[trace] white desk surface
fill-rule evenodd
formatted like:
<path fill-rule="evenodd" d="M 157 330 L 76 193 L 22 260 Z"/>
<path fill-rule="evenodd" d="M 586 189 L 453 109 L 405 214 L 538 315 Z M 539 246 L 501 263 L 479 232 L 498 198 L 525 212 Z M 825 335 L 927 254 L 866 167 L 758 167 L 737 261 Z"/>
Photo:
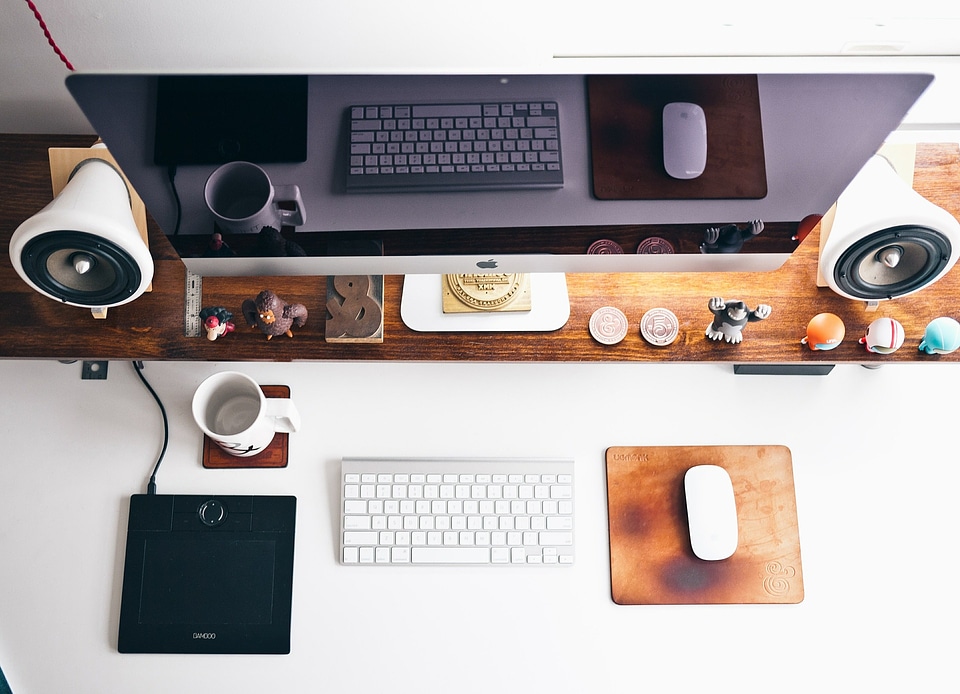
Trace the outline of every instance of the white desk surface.
<path fill-rule="evenodd" d="M 960 617 L 960 593 L 955 590 L 958 465 L 955 449 L 960 371 L 955 365 L 838 366 L 829 376 L 738 376 L 719 365 L 370 363 L 248 364 L 147 363 L 145 372 L 168 407 L 172 438 L 159 478 L 160 493 L 296 494 L 298 502 L 291 654 L 284 656 L 123 655 L 115 651 L 128 495 L 142 491 L 162 441 L 159 412 L 128 363 L 113 362 L 106 381 L 81 381 L 79 363 L 0 361 L 0 435 L 0 664 L 15 694 L 205 691 L 254 692 L 533 692 L 708 691 L 721 683 L 746 691 L 934 691 L 955 680 L 953 626 Z M 610 445 L 785 444 L 793 453 L 806 600 L 790 606 L 618 606 L 611 601 L 603 451 Z M 416 567 L 342 567 L 337 561 L 339 459 L 357 455 L 569 455 L 576 460 L 577 562 L 570 568 Z M 205 470 L 200 463 L 201 437 L 189 414 L 190 395 L 205 375 L 233 367 L 267 383 L 288 383 L 303 415 L 304 429 L 290 438 L 291 464 L 282 470 Z M 506 413 L 485 430 L 478 423 L 500 405 Z"/>

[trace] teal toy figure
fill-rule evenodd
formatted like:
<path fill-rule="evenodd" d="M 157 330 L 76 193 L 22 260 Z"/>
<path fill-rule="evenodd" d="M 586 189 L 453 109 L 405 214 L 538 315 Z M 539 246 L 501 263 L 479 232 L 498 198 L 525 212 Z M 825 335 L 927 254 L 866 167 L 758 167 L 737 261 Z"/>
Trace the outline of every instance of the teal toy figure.
<path fill-rule="evenodd" d="M 939 317 L 930 322 L 926 327 L 923 338 L 919 345 L 919 350 L 929 354 L 948 354 L 960 348 L 960 323 L 949 317 Z"/>
<path fill-rule="evenodd" d="M 831 313 L 820 313 L 813 317 L 808 324 L 805 338 L 801 338 L 801 344 L 808 345 L 811 350 L 818 351 L 832 350 L 841 343 L 845 335 L 845 325 L 839 317 Z"/>
<path fill-rule="evenodd" d="M 868 352 L 880 354 L 891 354 L 901 347 L 904 341 L 904 328 L 900 322 L 892 318 L 879 318 L 870 323 L 864 336 L 859 339 L 859 344 L 863 345 Z"/>

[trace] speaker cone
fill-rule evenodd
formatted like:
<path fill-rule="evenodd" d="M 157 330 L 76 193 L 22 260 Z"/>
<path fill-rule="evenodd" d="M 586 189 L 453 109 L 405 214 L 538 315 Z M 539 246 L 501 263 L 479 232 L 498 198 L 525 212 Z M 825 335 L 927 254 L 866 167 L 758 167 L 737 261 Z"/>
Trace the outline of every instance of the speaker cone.
<path fill-rule="evenodd" d="M 866 300 L 889 299 L 916 291 L 935 280 L 950 260 L 953 249 L 947 236 L 933 229 L 921 226 L 902 225 L 877 231 L 863 237 L 848 247 L 839 257 L 833 271 L 833 278 L 838 287 L 849 296 Z"/>
<path fill-rule="evenodd" d="M 66 303 L 83 306 L 107 306 L 122 303 L 130 298 L 140 288 L 142 277 L 138 263 L 128 252 L 108 239 L 80 231 L 55 231 L 37 235 L 25 244 L 20 258 L 24 272 L 43 292 Z"/>

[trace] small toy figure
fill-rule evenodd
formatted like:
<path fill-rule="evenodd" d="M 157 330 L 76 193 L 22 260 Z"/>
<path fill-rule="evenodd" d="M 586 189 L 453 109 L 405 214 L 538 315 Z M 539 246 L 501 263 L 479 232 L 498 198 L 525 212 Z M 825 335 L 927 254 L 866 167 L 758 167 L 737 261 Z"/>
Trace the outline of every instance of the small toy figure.
<path fill-rule="evenodd" d="M 794 236 L 792 236 L 792 240 L 798 242 L 798 243 L 803 241 L 822 219 L 822 215 L 818 214 L 811 214 L 804 217 L 798 224 L 797 230 Z"/>
<path fill-rule="evenodd" d="M 721 297 L 714 297 L 709 300 L 708 306 L 714 317 L 714 321 L 707 327 L 705 335 L 709 338 L 715 340 L 724 340 L 728 343 L 736 344 L 742 342 L 742 329 L 747 323 L 762 320 L 768 317 L 771 312 L 771 306 L 764 304 L 759 304 L 756 309 L 751 311 L 743 301 L 737 301 L 725 302 Z"/>
<path fill-rule="evenodd" d="M 949 317 L 939 317 L 930 322 L 926 327 L 923 338 L 919 345 L 919 350 L 929 354 L 948 354 L 960 348 L 960 323 Z"/>
<path fill-rule="evenodd" d="M 859 344 L 864 345 L 868 352 L 883 354 L 891 354 L 901 347 L 904 341 L 904 328 L 900 322 L 891 318 L 878 318 L 869 325 L 865 335 L 858 340 Z"/>
<path fill-rule="evenodd" d="M 308 313 L 306 307 L 302 304 L 296 303 L 288 304 L 271 290 L 264 290 L 259 293 L 255 299 L 248 299 L 243 301 L 242 308 L 244 316 L 250 326 L 260 330 L 271 340 L 275 336 L 284 334 L 289 337 L 293 337 L 292 327 L 302 327 L 306 322 Z"/>
<path fill-rule="evenodd" d="M 208 246 L 203 253 L 203 257 L 232 257 L 236 255 L 230 247 L 224 240 L 220 232 L 216 232 L 211 235 Z"/>
<path fill-rule="evenodd" d="M 839 317 L 831 313 L 820 313 L 813 317 L 808 324 L 805 338 L 801 338 L 801 343 L 809 346 L 811 350 L 831 350 L 837 347 L 842 341 L 845 335 L 845 325 Z"/>
<path fill-rule="evenodd" d="M 707 229 L 704 234 L 704 241 L 700 247 L 701 253 L 708 254 L 736 253 L 740 251 L 746 241 L 761 233 L 764 228 L 764 223 L 758 219 L 749 223 L 746 229 L 741 230 L 737 225 L 731 224 L 720 227 L 712 227 Z"/>
<path fill-rule="evenodd" d="M 235 330 L 235 325 L 231 322 L 233 315 L 223 307 L 209 307 L 201 310 L 199 316 L 203 324 L 207 339 L 210 341 L 214 341 L 219 337 Z"/>

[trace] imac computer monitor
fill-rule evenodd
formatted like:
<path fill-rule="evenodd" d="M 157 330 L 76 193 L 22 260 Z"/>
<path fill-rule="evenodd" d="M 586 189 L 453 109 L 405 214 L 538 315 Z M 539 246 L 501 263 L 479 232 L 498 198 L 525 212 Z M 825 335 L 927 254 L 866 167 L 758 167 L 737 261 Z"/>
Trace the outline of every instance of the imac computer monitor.
<path fill-rule="evenodd" d="M 308 74 L 147 74 L 78 72 L 67 77 L 67 87 L 189 270 L 205 276 L 506 273 L 764 271 L 777 269 L 797 247 L 799 221 L 825 213 L 932 81 L 932 75 L 916 73 L 604 74 Z M 490 105 L 546 108 L 555 121 L 533 120 L 531 129 L 555 127 L 559 179 L 538 187 L 353 188 L 354 168 L 381 164 L 379 157 L 408 143 L 395 131 L 404 115 L 422 116 L 424 128 L 450 126 L 462 141 L 432 139 L 422 152 L 457 153 L 464 139 L 487 140 L 459 162 L 479 166 L 510 161 L 508 154 L 484 147 L 516 130 L 513 110 L 430 120 L 433 105 Z M 235 160 L 259 164 L 277 191 L 299 196 L 293 222 L 255 233 L 236 233 L 222 226 L 205 202 L 204 185 L 218 167 Z M 363 115 L 377 116 L 373 145 L 359 160 L 354 145 L 370 135 L 350 131 Z M 700 170 L 691 176 L 668 169 L 699 146 Z M 678 104 L 689 104 L 702 129 L 689 140 L 693 120 L 666 120 Z M 763 232 L 752 235 L 754 220 L 762 220 Z M 710 229 L 724 230 L 719 239 L 706 236 Z"/>

